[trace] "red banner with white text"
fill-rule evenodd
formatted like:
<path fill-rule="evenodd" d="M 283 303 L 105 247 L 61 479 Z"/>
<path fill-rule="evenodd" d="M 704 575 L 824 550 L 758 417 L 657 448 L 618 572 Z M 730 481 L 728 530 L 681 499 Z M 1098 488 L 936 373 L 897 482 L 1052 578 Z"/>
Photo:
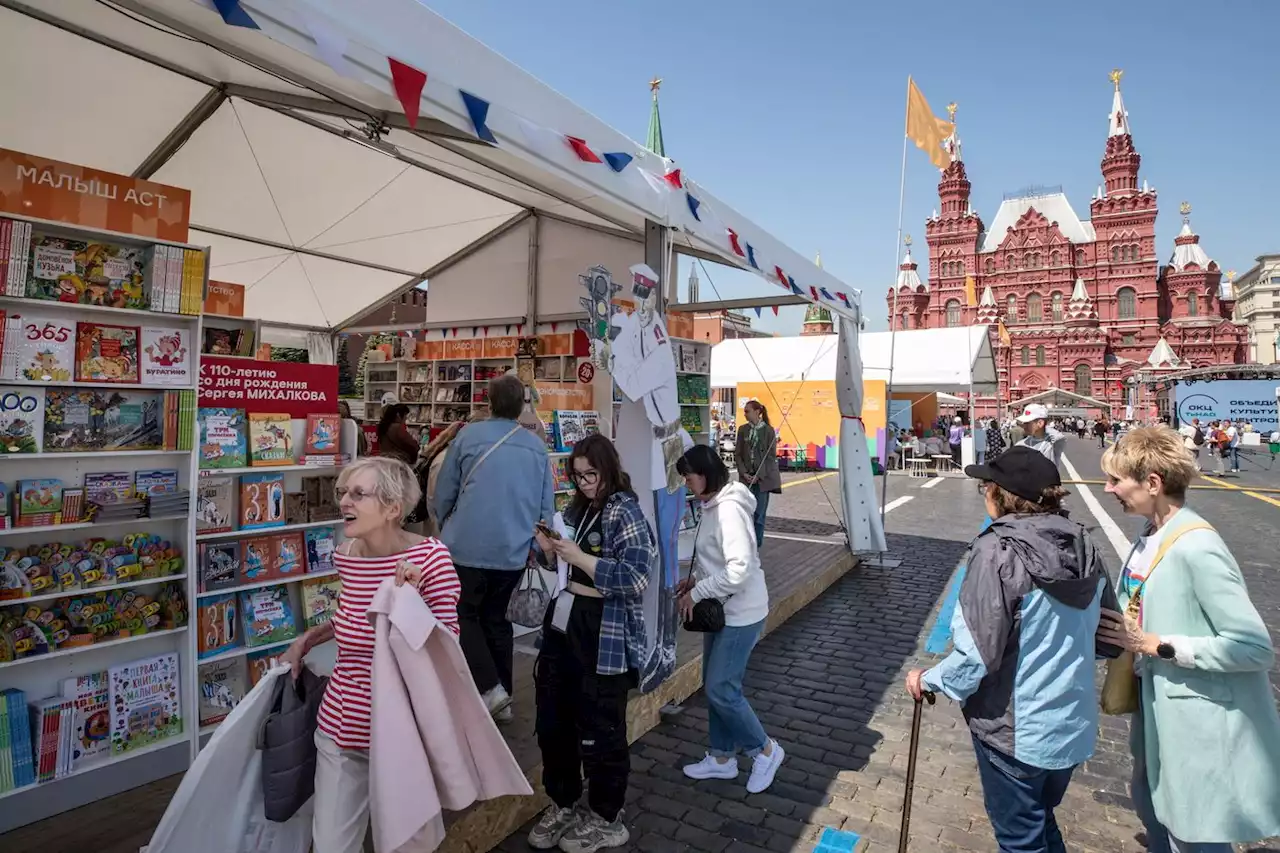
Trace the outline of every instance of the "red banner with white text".
<path fill-rule="evenodd" d="M 338 410 L 338 366 L 263 361 L 240 358 L 228 358 L 204 355 L 200 358 L 199 406 L 243 409 L 247 413 L 287 413 L 293 418 L 304 418 L 309 414 L 336 414 Z"/>

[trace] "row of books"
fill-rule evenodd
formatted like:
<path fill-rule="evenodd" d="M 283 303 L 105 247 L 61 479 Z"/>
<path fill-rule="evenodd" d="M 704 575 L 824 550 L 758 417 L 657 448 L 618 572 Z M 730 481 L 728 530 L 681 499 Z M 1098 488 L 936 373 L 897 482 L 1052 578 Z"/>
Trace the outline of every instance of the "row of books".
<path fill-rule="evenodd" d="M 599 433 L 599 413 L 591 410 L 556 410 L 552 412 L 539 412 L 538 414 L 544 425 L 546 442 L 549 449 L 561 453 L 570 451 L 577 442 L 589 435 Z"/>
<path fill-rule="evenodd" d="M 200 408 L 196 414 L 200 430 L 200 468 L 208 469 L 290 465 L 295 464 L 295 441 L 292 417 L 282 413 L 249 413 L 233 408 Z M 308 414 L 303 428 L 302 441 L 302 464 L 312 459 L 317 464 L 334 465 L 339 452 L 340 418 L 335 414 Z"/>
<path fill-rule="evenodd" d="M 184 514 L 188 511 L 189 492 L 178 487 L 178 469 L 157 469 L 144 471 L 87 473 L 81 486 L 65 486 L 59 478 L 41 478 L 18 480 L 11 490 L 8 484 L 0 482 L 0 529 L 69 524 L 85 521 L 110 522 L 150 517 L 161 517 Z"/>
<path fill-rule="evenodd" d="M 71 303 L 192 315 L 200 313 L 203 304 L 206 261 L 204 251 L 160 244 L 146 247 L 118 244 L 98 239 L 77 239 L 47 233 L 25 222 L 0 218 L 0 265 L 5 295 Z"/>
<path fill-rule="evenodd" d="M 332 576 L 305 579 L 300 585 L 276 585 L 211 596 L 201 600 L 198 619 L 198 657 L 207 658 L 241 648 L 252 648 L 281 643 L 296 638 L 299 632 L 299 604 L 304 617 L 301 621 L 304 630 L 329 620 L 336 610 L 341 588 L 340 579 Z"/>
<path fill-rule="evenodd" d="M 58 599 L 16 604 L 0 608 L 0 663 L 35 657 L 66 649 L 87 647 L 95 644 L 185 626 L 188 620 L 186 593 L 182 583 L 170 581 L 161 584 L 149 593 L 134 587 L 96 591 L 87 590 Z"/>
<path fill-rule="evenodd" d="M 710 346 L 703 344 L 689 343 L 672 341 L 673 354 L 678 371 L 710 374 Z"/>
<path fill-rule="evenodd" d="M 70 321 L 59 317 L 25 310 L 19 312 L 0 312 L 0 379 L 19 382 L 45 383 L 74 381 L 78 382 L 143 384 L 159 386 L 192 386 L 194 374 L 189 331 L 173 327 L 125 325 Z"/>
<path fill-rule="evenodd" d="M 198 668 L 198 689 L 199 723 L 201 727 L 215 725 L 225 719 L 241 700 L 280 660 L 283 650 L 278 648 L 251 652 L 245 655 L 200 664 Z"/>
<path fill-rule="evenodd" d="M 195 392 L 190 390 L 158 392 L 126 390 L 86 390 L 0 386 L 0 455 L 7 454 L 144 450 L 190 450 L 193 443 L 194 429 L 183 429 L 183 422 L 191 422 L 195 409 Z"/>
<path fill-rule="evenodd" d="M 29 702 L 24 691 L 12 688 L 0 692 L 0 792 L 52 781 L 114 755 L 121 755 L 179 734 L 183 731 L 180 697 L 181 687 L 178 655 L 171 653 L 124 663 L 105 670 L 63 680 L 61 694 Z"/>
<path fill-rule="evenodd" d="M 196 490 L 196 528 L 198 534 L 222 533 L 237 530 L 266 530 L 276 527 L 339 519 L 340 514 L 335 493 L 336 476 L 330 475 L 303 478 L 301 492 L 287 492 L 283 472 L 244 473 L 237 477 L 230 475 L 201 477 Z"/>
<path fill-rule="evenodd" d="M 255 334 L 253 328 L 221 328 L 204 325 L 201 353 L 214 355 L 248 357 L 253 356 L 255 351 Z"/>
<path fill-rule="evenodd" d="M 677 391 L 678 399 L 681 404 L 705 405 L 710 403 L 710 376 L 687 374 L 679 374 L 677 378 Z"/>
<path fill-rule="evenodd" d="M 333 555 L 336 547 L 336 530 L 331 527 L 319 527 L 305 530 L 250 537 L 237 541 L 223 541 L 198 544 L 199 593 L 230 589 L 241 585 L 272 580 L 291 580 L 304 574 L 329 573 L 334 571 Z"/>

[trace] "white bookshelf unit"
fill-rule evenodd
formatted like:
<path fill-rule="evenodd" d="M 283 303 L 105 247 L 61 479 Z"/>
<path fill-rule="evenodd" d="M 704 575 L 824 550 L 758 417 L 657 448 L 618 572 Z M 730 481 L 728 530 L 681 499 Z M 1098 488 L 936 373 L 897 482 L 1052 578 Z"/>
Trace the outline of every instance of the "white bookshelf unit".
<path fill-rule="evenodd" d="M 55 575 L 57 552 L 26 578 L 18 588 L 0 582 L 3 594 L 17 597 L 0 600 L 0 690 L 17 688 L 29 704 L 62 694 L 64 681 L 158 655 L 177 655 L 181 733 L 121 751 L 111 748 L 67 764 L 50 780 L 0 792 L 0 833 L 185 769 L 194 754 L 197 698 L 191 623 L 196 605 L 194 579 L 195 544 L 192 499 L 197 472 L 194 445 L 201 302 L 207 280 L 208 248 L 3 214 L 0 220 L 29 223 L 36 238 L 63 239 L 91 248 L 35 243 L 25 249 L 30 273 L 25 282 L 0 267 L 0 308 L 6 319 L 0 386 L 15 394 L 39 393 L 46 427 L 31 423 L 41 438 L 40 452 L 12 452 L 28 445 L 10 440 L 17 432 L 12 416 L 3 417 L 0 474 L 7 502 L 19 481 L 58 480 L 62 490 L 80 490 L 80 504 L 88 511 L 85 475 L 176 470 L 177 490 L 186 492 L 185 513 L 171 510 L 155 517 L 97 522 L 75 515 L 72 502 L 65 511 L 73 520 L 61 524 L 62 512 L 35 526 L 18 526 L 17 503 L 6 507 L 6 526 L 0 529 L 0 549 L 11 572 L 17 555 L 54 543 L 69 545 L 101 539 L 120 544 L 120 555 L 131 553 L 141 571 L 114 573 L 132 564 L 127 556 L 96 585 L 84 586 L 78 568 L 75 582 Z M 138 333 L 138 382 L 82 381 L 79 369 L 27 374 L 31 353 L 70 330 L 74 350 L 80 324 L 160 329 L 178 333 L 186 350 L 187 375 L 178 383 L 150 379 L 143 369 L 145 332 Z M 56 277 L 39 279 L 65 288 L 64 298 L 102 298 L 102 294 L 128 293 L 128 304 L 159 304 L 165 295 L 152 286 L 162 279 L 153 266 L 157 246 L 182 252 L 188 266 L 180 271 L 187 299 L 169 301 L 164 311 L 27 297 L 45 285 L 32 282 L 37 268 Z M 75 598 L 83 602 L 100 595 L 116 607 L 117 621 L 95 625 L 71 618 L 65 605 Z M 148 565 L 124 538 L 134 534 L 156 536 L 181 556 L 180 564 L 156 551 Z M 42 626 L 44 652 L 24 657 L 14 641 L 28 624 Z M 176 418 L 166 407 L 167 392 L 188 392 L 189 419 Z M 151 619 L 132 607 L 139 595 L 161 605 Z M 151 445 L 141 449 L 111 449 L 131 441 Z M 93 263 L 97 251 L 97 275 L 79 274 Z M 166 605 L 157 595 L 166 587 L 174 592 Z M 58 420 L 50 421 L 50 399 L 58 406 Z M 114 360 L 114 351 L 102 348 L 98 354 Z M 99 375 L 86 364 L 85 379 Z M 196 254 L 202 261 L 198 274 L 193 263 Z M 185 449 L 164 449 L 166 441 Z M 17 263 L 10 244 L 8 262 Z M 150 440 L 159 431 L 159 448 Z M 50 261 L 61 268 L 50 274 Z"/>

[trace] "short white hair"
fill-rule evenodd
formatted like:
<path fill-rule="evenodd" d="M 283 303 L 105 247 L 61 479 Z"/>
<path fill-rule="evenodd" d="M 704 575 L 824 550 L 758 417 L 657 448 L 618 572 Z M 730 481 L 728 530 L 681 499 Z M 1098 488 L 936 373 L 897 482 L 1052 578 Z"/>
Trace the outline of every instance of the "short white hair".
<path fill-rule="evenodd" d="M 372 474 L 374 482 L 373 494 L 385 506 L 399 504 L 403 515 L 408 515 L 417 505 L 421 496 L 421 488 L 413 471 L 405 462 L 388 456 L 370 456 L 360 458 L 343 468 L 338 477 L 337 486 L 342 487 L 359 473 L 367 471 Z"/>

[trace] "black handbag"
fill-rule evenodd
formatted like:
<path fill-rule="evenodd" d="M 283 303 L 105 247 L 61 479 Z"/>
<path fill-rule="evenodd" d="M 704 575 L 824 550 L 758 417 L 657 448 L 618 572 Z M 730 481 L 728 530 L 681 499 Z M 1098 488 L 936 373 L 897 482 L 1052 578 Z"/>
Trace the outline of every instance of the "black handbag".
<path fill-rule="evenodd" d="M 725 626 L 725 616 L 723 603 L 717 599 L 709 598 L 695 603 L 690 619 L 684 622 L 683 626 L 686 631 L 704 633 L 715 633 L 721 631 Z M 701 521 L 699 521 L 699 527 L 695 532 L 695 543 L 690 565 L 689 578 L 691 578 L 696 559 L 696 551 L 697 533 L 700 528 Z"/>

